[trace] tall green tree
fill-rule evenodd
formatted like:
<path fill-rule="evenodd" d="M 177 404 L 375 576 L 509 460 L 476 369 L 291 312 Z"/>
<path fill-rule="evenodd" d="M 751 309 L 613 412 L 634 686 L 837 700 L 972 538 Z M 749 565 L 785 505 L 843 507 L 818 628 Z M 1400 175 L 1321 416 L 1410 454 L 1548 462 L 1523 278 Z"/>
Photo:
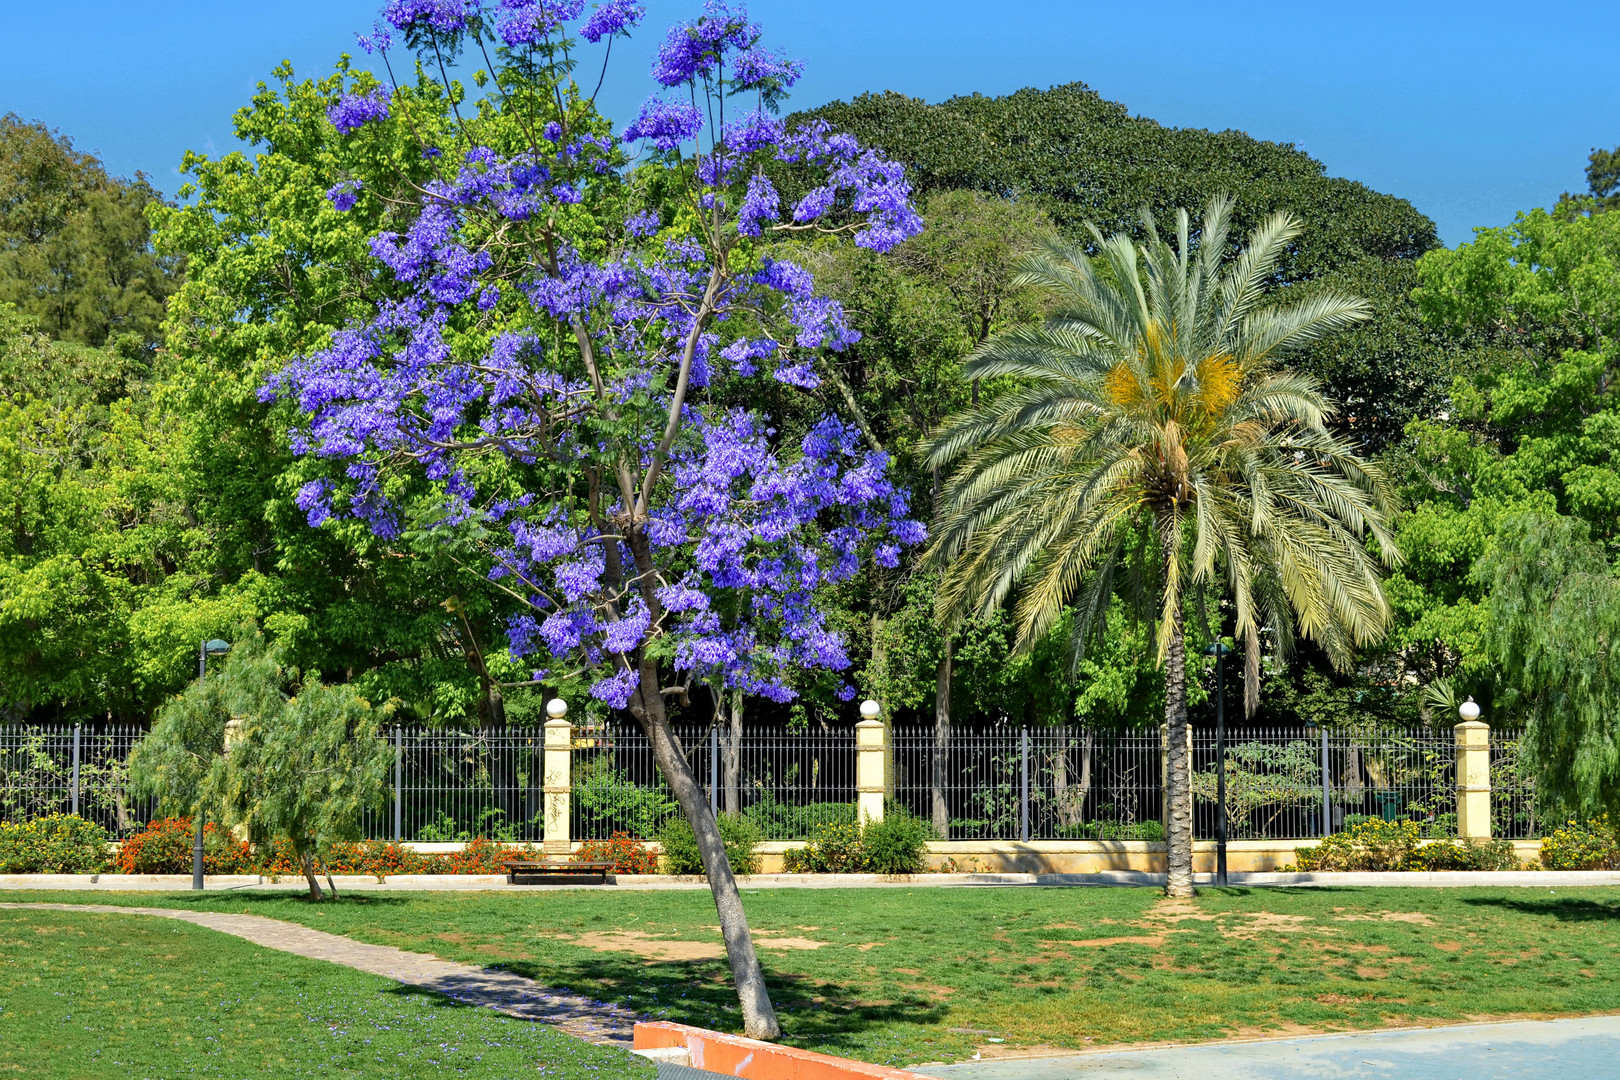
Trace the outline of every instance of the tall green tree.
<path fill-rule="evenodd" d="M 1468 343 L 1468 359 L 1451 382 L 1447 414 L 1413 422 L 1391 466 L 1402 476 L 1406 509 L 1396 527 L 1407 562 L 1392 576 L 1389 591 L 1397 616 L 1388 644 L 1396 666 L 1425 683 L 1445 680 L 1482 701 L 1498 724 L 1526 721 L 1510 698 L 1494 703 L 1503 673 L 1491 645 L 1491 577 L 1474 572 L 1480 561 L 1520 514 L 1578 518 L 1593 539 L 1612 550 L 1620 541 L 1620 399 L 1615 389 L 1620 357 L 1620 214 L 1573 215 L 1537 210 L 1519 215 L 1509 227 L 1477 230 L 1473 241 L 1421 258 L 1416 302 L 1435 328 Z"/>
<path fill-rule="evenodd" d="M 1376 317 L 1290 356 L 1288 364 L 1315 375 L 1342 406 L 1332 426 L 1370 454 L 1399 439 L 1407 421 L 1440 412 L 1458 349 L 1443 335 L 1424 325 L 1410 298 L 1416 258 L 1440 246 L 1433 223 L 1404 199 L 1379 193 L 1356 181 L 1327 175 L 1324 165 L 1294 145 L 1256 139 L 1242 132 L 1166 127 L 1077 82 L 1041 90 L 1027 88 L 999 98 L 975 93 L 931 104 L 896 93 L 867 94 L 813 111 L 839 130 L 848 130 L 906 163 L 911 180 L 922 192 L 967 189 L 988 195 L 1038 200 L 1066 239 L 1085 247 L 1093 244 L 1086 223 L 1095 221 L 1105 234 L 1123 230 L 1143 240 L 1138 214 L 1143 207 L 1167 220 L 1177 207 L 1202 206 L 1218 193 L 1234 192 L 1233 229 L 1243 235 L 1277 212 L 1290 212 L 1305 224 L 1305 233 L 1277 260 L 1277 283 L 1361 295 L 1371 302 Z"/>
<path fill-rule="evenodd" d="M 1477 566 L 1476 575 L 1489 585 L 1490 650 L 1506 685 L 1501 704 L 1526 722 L 1523 744 L 1537 773 L 1537 795 L 1548 810 L 1620 819 L 1620 581 L 1602 546 L 1587 539 L 1585 523 L 1562 516 L 1527 514 L 1508 518 L 1495 544 Z"/>
<path fill-rule="evenodd" d="M 1247 702 L 1257 699 L 1262 626 L 1271 628 L 1273 648 L 1287 653 L 1296 632 L 1316 641 L 1343 667 L 1351 663 L 1357 648 L 1381 638 L 1390 620 L 1377 563 L 1398 561 L 1389 527 L 1394 497 L 1382 474 L 1325 426 L 1333 410 L 1314 378 L 1282 368 L 1279 358 L 1368 317 L 1364 300 L 1325 292 L 1297 303 L 1266 297 L 1280 258 L 1302 232 L 1296 219 L 1281 213 L 1261 224 L 1238 257 L 1228 260 L 1232 202 L 1218 197 L 1208 205 L 1194 241 L 1192 219 L 1181 211 L 1173 244 L 1160 236 L 1151 215 L 1143 222 L 1146 242 L 1092 228 L 1097 256 L 1057 241 L 1024 263 L 1025 278 L 1053 292 L 1056 310 L 1043 325 L 995 335 L 967 364 L 969 377 L 1012 377 L 1024 384 L 948 422 L 929 443 L 929 462 L 954 469 L 942 495 L 929 560 L 944 571 L 938 614 L 947 621 L 996 611 L 1016 591 L 1019 642 L 1033 645 L 1074 605 L 1076 654 L 1091 636 L 1119 581 L 1157 600 L 1157 655 L 1167 674 L 1169 894 L 1192 893 L 1192 813 L 1186 706 L 1186 601 L 1191 587 L 1221 587 L 1231 596 L 1234 635 L 1245 648 Z"/>
<path fill-rule="evenodd" d="M 285 652 L 254 629 L 239 633 L 221 672 L 194 684 L 165 706 L 130 761 L 131 777 L 137 792 L 158 796 L 169 807 L 210 814 L 257 843 L 272 841 L 285 845 L 303 870 L 313 899 L 323 897 L 314 869 L 321 852 L 334 842 L 361 839 L 364 813 L 382 808 L 394 759 L 393 748 L 380 737 L 379 724 L 392 707 L 374 709 L 352 686 L 323 684 L 318 672 L 302 672 L 286 663 Z"/>
<path fill-rule="evenodd" d="M 75 150 L 71 139 L 38 122 L 28 123 L 15 114 L 0 115 L 0 303 L 13 303 L 51 338 L 99 346 L 127 337 L 148 348 L 156 343 L 165 298 L 173 291 L 181 263 L 153 252 L 146 210 L 161 201 L 158 193 L 141 173 L 130 181 L 110 176 L 97 156 Z"/>

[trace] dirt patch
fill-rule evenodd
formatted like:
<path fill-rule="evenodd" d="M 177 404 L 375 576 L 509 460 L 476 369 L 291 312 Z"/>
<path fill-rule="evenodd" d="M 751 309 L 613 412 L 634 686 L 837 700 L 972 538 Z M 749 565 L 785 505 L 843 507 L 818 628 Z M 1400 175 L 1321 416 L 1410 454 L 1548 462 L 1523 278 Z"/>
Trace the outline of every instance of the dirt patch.
<path fill-rule="evenodd" d="M 1377 913 L 1363 914 L 1335 915 L 1335 921 L 1346 922 L 1364 922 L 1405 923 L 1414 925 L 1429 926 L 1434 924 L 1434 918 L 1426 913 L 1414 912 L 1395 912 L 1386 911 Z"/>
<path fill-rule="evenodd" d="M 723 943 L 659 938 L 639 931 L 608 931 L 604 932 L 589 932 L 577 935 L 558 934 L 551 936 L 585 948 L 603 952 L 631 952 L 651 960 L 694 961 L 724 958 L 725 952 Z M 819 949 L 828 943 L 800 937 L 768 937 L 761 939 L 756 931 L 755 946 L 762 949 Z"/>
<path fill-rule="evenodd" d="M 799 937 L 774 937 L 763 940 L 755 940 L 756 948 L 775 949 L 790 949 L 813 950 L 826 946 L 827 942 Z"/>
<path fill-rule="evenodd" d="M 1366 979 L 1380 979 L 1388 977 L 1389 973 L 1387 970 L 1377 968 L 1369 966 L 1356 966 L 1355 970 L 1356 976 Z"/>
<path fill-rule="evenodd" d="M 1452 953 L 1458 952 L 1463 948 L 1462 943 L 1451 941 L 1434 943 L 1434 948 L 1445 952 Z"/>
<path fill-rule="evenodd" d="M 632 952 L 649 959 L 683 961 L 718 959 L 724 956 L 723 943 L 661 939 L 636 931 L 588 932 L 577 936 L 557 935 L 574 944 L 597 951 L 608 952 Z"/>
<path fill-rule="evenodd" d="M 1040 945 L 1044 948 L 1087 947 L 1102 947 L 1127 944 L 1155 947 L 1162 946 L 1165 940 L 1165 934 L 1126 936 L 1092 939 L 1061 941 L 1041 941 Z"/>
<path fill-rule="evenodd" d="M 1158 901 L 1146 917 L 1149 920 L 1176 922 L 1188 920 L 1205 921 L 1214 921 L 1219 919 L 1220 915 L 1203 911 L 1194 902 L 1183 899 L 1164 898 Z"/>
<path fill-rule="evenodd" d="M 1306 924 L 1312 921 L 1310 916 L 1285 915 L 1262 911 L 1244 914 L 1245 922 L 1237 925 L 1220 925 L 1220 932 L 1223 937 L 1241 940 L 1252 940 L 1260 936 L 1278 933 L 1298 933 L 1310 929 Z"/>
<path fill-rule="evenodd" d="M 869 942 L 854 946 L 859 950 L 865 952 L 885 944 L 881 942 Z"/>

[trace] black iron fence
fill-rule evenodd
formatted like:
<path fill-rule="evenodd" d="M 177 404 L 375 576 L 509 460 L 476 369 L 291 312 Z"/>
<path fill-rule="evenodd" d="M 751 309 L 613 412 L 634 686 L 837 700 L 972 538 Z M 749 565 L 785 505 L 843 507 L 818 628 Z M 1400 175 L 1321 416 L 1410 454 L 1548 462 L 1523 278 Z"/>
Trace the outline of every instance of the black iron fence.
<path fill-rule="evenodd" d="M 949 839 L 1161 839 L 1165 752 L 1161 732 L 1019 727 L 953 728 L 941 739 L 935 729 L 897 727 L 889 731 L 886 786 L 893 803 L 937 824 Z M 1302 839 L 1321 836 L 1368 818 L 1418 821 L 1436 836 L 1456 831 L 1455 748 L 1451 731 L 1237 729 L 1227 735 L 1227 832 L 1232 839 Z M 366 833 L 377 840 L 456 841 L 479 837 L 539 843 L 545 833 L 544 736 L 540 728 L 466 732 L 397 727 L 384 735 L 396 747 L 396 769 L 386 803 L 366 820 Z M 722 727 L 690 727 L 675 733 L 705 795 L 715 809 L 736 811 L 756 824 L 766 839 L 805 839 L 822 823 L 855 820 L 857 752 L 853 727 L 798 732 L 748 728 L 734 742 Z M 129 796 L 127 760 L 143 733 L 132 725 L 0 726 L 0 820 L 19 820 L 54 812 L 77 812 L 122 835 L 140 826 L 157 808 Z M 573 728 L 568 829 L 573 839 L 603 839 L 616 831 L 652 838 L 679 810 L 656 765 L 647 736 L 632 723 Z M 1538 836 L 1533 780 L 1525 770 L 1515 731 L 1493 731 L 1491 750 L 1493 834 L 1518 839 Z M 1214 732 L 1198 728 L 1191 736 L 1196 836 L 1215 836 L 1216 750 Z"/>

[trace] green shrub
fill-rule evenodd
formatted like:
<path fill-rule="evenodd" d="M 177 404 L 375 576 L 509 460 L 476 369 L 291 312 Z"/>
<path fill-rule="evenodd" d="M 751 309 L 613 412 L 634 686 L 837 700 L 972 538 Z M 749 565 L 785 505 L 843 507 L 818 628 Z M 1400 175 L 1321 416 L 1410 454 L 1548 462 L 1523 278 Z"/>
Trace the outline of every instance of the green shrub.
<path fill-rule="evenodd" d="M 663 873 L 675 875 L 704 875 L 701 856 L 691 825 L 683 816 L 669 819 L 658 834 L 663 850 Z M 745 818 L 722 814 L 717 819 L 729 864 L 734 874 L 752 874 L 758 872 L 759 858 L 756 848 L 760 841 L 759 829 Z"/>
<path fill-rule="evenodd" d="M 865 871 L 866 861 L 861 828 L 852 821 L 825 824 L 816 830 L 806 847 L 789 850 L 784 857 L 784 867 L 788 873 L 852 873 Z"/>
<path fill-rule="evenodd" d="M 1425 841 L 1423 825 L 1409 820 L 1388 821 L 1366 817 L 1342 832 L 1327 837 L 1318 845 L 1296 849 L 1296 867 L 1302 871 L 1385 871 L 1492 870 L 1518 869 L 1519 865 L 1512 843 L 1504 839 L 1487 841 L 1444 839 Z"/>
<path fill-rule="evenodd" d="M 816 830 L 827 823 L 855 823 L 856 806 L 847 802 L 826 802 L 797 805 L 778 801 L 769 790 L 761 790 L 758 802 L 744 810 L 744 816 L 758 825 L 764 837 L 775 839 L 806 839 L 814 835 Z"/>
<path fill-rule="evenodd" d="M 118 871 L 127 874 L 190 873 L 193 869 L 195 829 L 192 817 L 152 820 L 142 831 L 122 841 L 118 857 Z M 212 822 L 204 824 L 204 872 L 208 874 L 232 874 L 246 871 L 254 861 L 250 849 L 224 829 Z"/>
<path fill-rule="evenodd" d="M 1056 827 L 1058 838 L 1067 839 L 1134 840 L 1163 842 L 1165 836 L 1162 822 L 1155 819 L 1138 822 L 1091 821 Z"/>
<path fill-rule="evenodd" d="M 1620 869 L 1620 841 L 1615 828 L 1605 815 L 1593 820 L 1583 821 L 1570 820 L 1541 841 L 1540 858 L 1543 867 L 1552 870 L 1609 870 Z"/>
<path fill-rule="evenodd" d="M 889 875 L 915 874 L 925 867 L 926 844 L 937 837 L 932 825 L 902 809 L 890 807 L 881 822 L 869 822 L 861 834 L 861 844 L 864 849 L 864 862 L 867 872 Z"/>
<path fill-rule="evenodd" d="M 106 872 L 112 861 L 107 849 L 110 835 L 100 826 L 73 815 L 54 814 L 20 823 L 0 823 L 0 873 L 54 873 L 77 874 Z"/>
<path fill-rule="evenodd" d="M 1478 871 L 1513 870 L 1520 869 L 1521 865 L 1511 841 L 1500 837 L 1482 842 L 1471 837 L 1460 840 L 1447 840 L 1433 841 L 1417 847 L 1402 858 L 1398 869 L 1405 871 L 1434 871 L 1455 870 Z"/>

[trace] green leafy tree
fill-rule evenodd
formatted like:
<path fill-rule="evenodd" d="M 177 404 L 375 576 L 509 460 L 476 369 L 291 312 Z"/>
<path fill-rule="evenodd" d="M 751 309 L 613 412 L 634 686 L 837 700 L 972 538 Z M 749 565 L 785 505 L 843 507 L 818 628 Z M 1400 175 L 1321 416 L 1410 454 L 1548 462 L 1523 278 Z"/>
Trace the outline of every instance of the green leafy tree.
<path fill-rule="evenodd" d="M 1506 683 L 1505 705 L 1527 721 L 1522 744 L 1537 771 L 1537 796 L 1553 811 L 1573 812 L 1587 818 L 1620 816 L 1620 580 L 1601 546 L 1587 539 L 1585 523 L 1565 517 L 1521 514 L 1506 521 L 1496 544 L 1478 564 L 1477 575 L 1489 584 L 1490 648 Z"/>
<path fill-rule="evenodd" d="M 1580 194 L 1563 193 L 1554 212 L 1561 216 L 1602 213 L 1620 207 L 1620 147 L 1608 150 L 1592 148 L 1585 173 L 1588 183 L 1588 191 Z"/>
<path fill-rule="evenodd" d="M 394 760 L 392 747 L 380 737 L 379 724 L 389 709 L 375 709 L 350 686 L 324 684 L 316 672 L 302 672 L 285 664 L 283 652 L 255 630 L 239 636 L 220 673 L 197 683 L 163 709 L 131 762 L 132 779 L 140 792 L 159 795 L 166 806 L 210 814 L 255 842 L 284 844 L 303 869 L 313 900 L 324 896 L 315 875 L 315 860 L 331 843 L 361 839 L 364 812 L 382 808 Z"/>
<path fill-rule="evenodd" d="M 1057 309 L 1044 325 L 997 334 L 968 362 L 968 376 L 1019 378 L 1024 385 L 951 420 L 931 441 L 929 461 L 955 468 L 944 491 L 929 559 L 945 570 L 938 611 L 948 621 L 996 611 L 1016 590 L 1019 641 L 1026 647 L 1040 640 L 1075 603 L 1075 648 L 1082 648 L 1112 596 L 1117 573 L 1158 600 L 1157 657 L 1165 669 L 1165 717 L 1170 748 L 1167 785 L 1170 893 L 1191 895 L 1192 821 L 1190 759 L 1186 747 L 1186 601 L 1190 590 L 1206 583 L 1225 588 L 1232 600 L 1234 631 L 1246 653 L 1246 696 L 1252 710 L 1257 694 L 1262 625 L 1273 630 L 1273 647 L 1286 653 L 1296 631 L 1318 642 L 1341 667 L 1351 664 L 1356 648 L 1380 639 L 1390 620 L 1377 565 L 1363 538 L 1370 532 L 1385 563 L 1398 561 L 1389 528 L 1394 496 L 1380 472 L 1324 426 L 1333 409 L 1314 378 L 1281 368 L 1280 357 L 1368 316 L 1365 301 L 1329 293 L 1296 302 L 1267 302 L 1266 286 L 1301 227 L 1285 213 L 1267 220 L 1228 263 L 1231 200 L 1215 199 L 1207 208 L 1194 244 L 1190 216 L 1179 212 L 1174 245 L 1160 237 L 1150 216 L 1144 223 L 1147 242 L 1093 230 L 1098 257 L 1057 242 L 1025 263 L 1025 278 L 1053 291 Z"/>
<path fill-rule="evenodd" d="M 1620 541 L 1620 407 L 1613 379 L 1620 356 L 1620 215 L 1569 216 L 1538 210 L 1520 215 L 1508 228 L 1476 230 L 1474 241 L 1421 258 L 1416 302 L 1435 328 L 1471 342 L 1469 360 L 1450 385 L 1450 409 L 1443 417 L 1414 421 L 1391 467 L 1405 477 L 1406 510 L 1396 525 L 1408 561 L 1392 577 L 1388 589 L 1397 620 L 1388 642 L 1394 666 L 1455 695 L 1472 694 L 1491 709 L 1501 671 L 1491 647 L 1490 578 L 1473 571 L 1511 521 L 1523 513 L 1577 517 L 1596 540 L 1611 547 Z M 1492 709 L 1499 722 L 1516 722 L 1515 714 Z"/>
<path fill-rule="evenodd" d="M 37 122 L 28 124 L 15 114 L 0 115 L 0 303 L 13 303 L 35 320 L 50 338 L 100 346 L 126 336 L 143 348 L 155 345 L 165 299 L 173 290 L 180 263 L 153 253 L 145 211 L 161 199 L 143 174 L 127 181 L 109 176 L 98 157 L 75 150 L 71 139 Z"/>
<path fill-rule="evenodd" d="M 1293 213 L 1306 229 L 1277 263 L 1277 282 L 1365 296 L 1373 306 L 1374 318 L 1290 357 L 1289 363 L 1322 379 L 1330 397 L 1344 405 L 1332 424 L 1370 454 L 1399 439 L 1407 421 L 1439 412 L 1458 348 L 1424 324 L 1410 299 L 1415 259 L 1439 246 L 1434 225 L 1406 200 L 1379 193 L 1355 181 L 1328 176 L 1322 163 L 1290 144 L 1257 140 L 1241 132 L 1169 128 L 1105 99 L 1080 82 L 1039 90 L 1027 88 L 999 98 L 973 94 L 931 104 L 889 91 L 832 103 L 813 112 L 901 160 L 921 192 L 961 189 L 1039 202 L 1061 233 L 1076 244 L 1091 245 L 1086 223 L 1095 221 L 1103 232 L 1127 231 L 1141 239 L 1139 211 L 1168 216 L 1178 207 L 1202 206 L 1219 193 L 1234 192 L 1233 230 L 1242 235 L 1279 211 Z"/>

